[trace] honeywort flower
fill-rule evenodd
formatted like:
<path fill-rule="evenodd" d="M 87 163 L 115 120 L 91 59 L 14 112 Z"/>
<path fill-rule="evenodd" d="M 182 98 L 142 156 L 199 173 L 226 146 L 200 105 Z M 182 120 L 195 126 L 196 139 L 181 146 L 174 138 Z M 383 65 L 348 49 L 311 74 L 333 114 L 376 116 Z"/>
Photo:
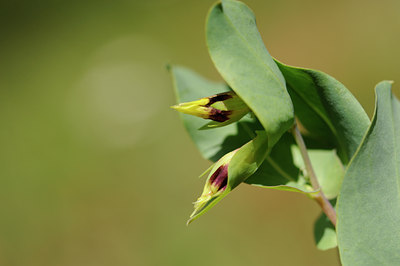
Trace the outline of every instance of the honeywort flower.
<path fill-rule="evenodd" d="M 215 127 L 227 125 L 231 123 L 235 122 L 239 120 L 251 110 L 247 106 L 234 91 L 230 91 L 206 97 L 205 97 L 195 101 L 187 102 L 172 106 L 172 108 L 182 113 L 197 116 L 205 119 L 209 119 L 215 121 L 214 123 L 210 123 L 204 128 L 211 127 Z"/>
<path fill-rule="evenodd" d="M 257 131 L 257 136 L 253 139 L 238 149 L 230 152 L 225 155 L 212 166 L 207 178 L 202 194 L 194 204 L 194 211 L 191 215 L 188 224 L 206 212 L 220 200 L 227 195 L 230 191 L 243 182 L 257 170 L 265 158 L 268 152 L 268 139 L 265 131 Z"/>
<path fill-rule="evenodd" d="M 228 182 L 228 169 L 229 163 L 237 150 L 235 150 L 225 155 L 217 162 L 213 166 L 206 181 L 203 191 L 201 195 L 194 204 L 194 208 L 195 210 L 191 216 L 191 218 L 201 209 L 209 204 L 219 196 L 223 194 L 227 188 Z"/>

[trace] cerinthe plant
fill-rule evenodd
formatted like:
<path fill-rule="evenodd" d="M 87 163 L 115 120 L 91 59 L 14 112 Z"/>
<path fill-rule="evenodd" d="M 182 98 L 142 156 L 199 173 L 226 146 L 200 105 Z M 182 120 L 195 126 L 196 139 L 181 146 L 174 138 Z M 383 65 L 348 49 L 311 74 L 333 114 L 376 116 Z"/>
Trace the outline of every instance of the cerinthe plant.
<path fill-rule="evenodd" d="M 319 71 L 288 66 L 272 58 L 265 47 L 256 26 L 254 14 L 245 4 L 232 0 L 223 0 L 214 5 L 208 15 L 206 27 L 207 43 L 210 55 L 215 66 L 224 79 L 223 83 L 211 82 L 185 68 L 177 66 L 170 67 L 178 102 L 173 108 L 183 113 L 181 117 L 188 132 L 204 158 L 215 162 L 210 168 L 202 194 L 195 203 L 195 209 L 188 222 L 192 221 L 206 212 L 241 183 L 267 188 L 303 193 L 321 206 L 322 214 L 315 224 L 315 237 L 317 248 L 324 250 L 338 246 L 343 265 L 400 265 L 400 102 L 391 92 L 391 81 L 383 81 L 376 86 L 376 110 L 371 122 L 359 103 L 345 86 L 331 76 Z M 203 118 L 212 120 L 205 124 Z"/>

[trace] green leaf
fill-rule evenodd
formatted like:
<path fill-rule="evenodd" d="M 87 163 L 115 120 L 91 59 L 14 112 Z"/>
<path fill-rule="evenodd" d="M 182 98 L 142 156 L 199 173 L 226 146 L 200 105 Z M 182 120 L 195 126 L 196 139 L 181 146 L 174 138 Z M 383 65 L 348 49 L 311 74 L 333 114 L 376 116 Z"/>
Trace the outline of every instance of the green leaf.
<path fill-rule="evenodd" d="M 319 184 L 327 199 L 332 199 L 336 198 L 339 193 L 344 175 L 344 168 L 342 164 L 337 155 L 335 150 L 318 150 L 308 149 L 308 153 L 318 180 Z M 294 164 L 305 172 L 305 167 L 304 162 L 299 149 L 297 146 L 292 146 L 292 151 L 294 159 Z"/>
<path fill-rule="evenodd" d="M 303 127 L 308 131 L 309 137 L 320 140 L 322 146 L 332 146 L 337 147 L 338 154 L 344 164 L 348 163 L 359 145 L 370 123 L 369 118 L 359 103 L 345 86 L 330 76 L 324 73 L 319 71 L 288 66 L 276 61 L 285 78 L 288 90 L 294 105 L 296 116 L 300 121 Z"/>
<path fill-rule="evenodd" d="M 250 108 L 258 118 L 268 134 L 269 142 L 270 148 L 277 142 L 284 132 L 292 126 L 294 117 L 293 106 L 285 85 L 285 81 L 279 69 L 265 47 L 256 26 L 254 14 L 246 5 L 240 2 L 231 0 L 223 0 L 222 3 L 217 3 L 211 10 L 208 16 L 206 27 L 207 43 L 210 55 L 217 69 L 228 84 L 241 98 Z"/>
<path fill-rule="evenodd" d="M 301 173 L 300 169 L 295 166 L 292 152 L 292 148 L 294 145 L 293 137 L 288 133 L 283 135 L 279 142 L 275 145 L 270 154 L 266 159 L 258 170 L 250 177 L 245 182 L 248 184 L 261 187 L 286 191 L 305 193 L 309 193 L 313 191 L 311 187 Z"/>
<path fill-rule="evenodd" d="M 216 161 L 225 154 L 240 147 L 252 139 L 252 128 L 261 129 L 261 127 L 257 126 L 258 122 L 248 116 L 241 119 L 239 123 L 232 124 L 227 126 L 210 130 L 197 130 L 209 122 L 208 121 L 191 115 L 180 114 L 186 129 L 195 144 L 204 158 L 209 160 Z M 186 102 L 230 90 L 226 84 L 213 82 L 207 80 L 187 68 L 176 66 L 169 67 L 172 77 L 177 98 L 177 102 Z"/>
<path fill-rule="evenodd" d="M 314 192 L 304 174 L 305 170 L 305 166 L 298 147 L 295 143 L 291 134 L 287 133 L 280 140 L 273 148 L 271 154 L 267 157 L 265 161 L 255 174 L 245 181 L 246 183 L 257 186 L 281 190 L 305 193 L 310 193 Z M 329 200 L 332 199 L 338 195 L 344 174 L 344 168 L 334 150 L 315 150 L 309 149 L 308 152 L 313 166 L 319 181 L 321 188 Z"/>
<path fill-rule="evenodd" d="M 321 250 L 326 250 L 337 247 L 337 238 L 335 229 L 333 225 L 324 213 L 322 213 L 316 221 L 314 225 L 314 237 L 316 244 L 317 248 Z"/>
<path fill-rule="evenodd" d="M 378 265 L 400 265 L 400 259 L 400 147 L 400 103 L 391 92 L 391 82 L 385 81 L 378 84 L 376 88 L 377 99 L 375 113 L 371 125 L 355 155 L 349 165 L 344 178 L 341 191 L 338 200 L 338 220 L 337 229 L 339 249 L 343 265 L 357 266 Z"/>

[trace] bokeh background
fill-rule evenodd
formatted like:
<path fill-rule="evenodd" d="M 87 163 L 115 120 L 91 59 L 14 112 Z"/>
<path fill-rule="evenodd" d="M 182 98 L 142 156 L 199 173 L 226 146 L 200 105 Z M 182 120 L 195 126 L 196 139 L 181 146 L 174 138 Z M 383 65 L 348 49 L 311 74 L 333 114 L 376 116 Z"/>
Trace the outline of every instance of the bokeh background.
<path fill-rule="evenodd" d="M 336 250 L 322 252 L 315 249 L 313 239 L 313 222 L 319 214 L 318 206 L 303 196 L 294 193 L 273 191 L 242 185 L 206 215 L 188 227 L 184 224 L 192 210 L 192 203 L 201 192 L 204 181 L 196 178 L 210 164 L 200 157 L 170 105 L 175 103 L 171 81 L 165 67 L 167 63 L 185 65 L 214 80 L 220 79 L 207 53 L 204 33 L 205 17 L 214 0 L 193 1 L 181 0 L 50 1 L 10 0 L 0 2 L 0 265 L 10 266 L 171 265 L 339 265 Z M 255 11 L 260 31 L 268 49 L 273 56 L 288 64 L 319 69 L 339 79 L 355 94 L 371 116 L 373 110 L 375 84 L 384 79 L 400 80 L 400 54 L 398 50 L 400 39 L 400 2 L 395 0 L 370 1 L 264 0 L 246 0 L 247 4 Z M 398 96 L 400 86 L 395 82 L 394 90 Z"/>

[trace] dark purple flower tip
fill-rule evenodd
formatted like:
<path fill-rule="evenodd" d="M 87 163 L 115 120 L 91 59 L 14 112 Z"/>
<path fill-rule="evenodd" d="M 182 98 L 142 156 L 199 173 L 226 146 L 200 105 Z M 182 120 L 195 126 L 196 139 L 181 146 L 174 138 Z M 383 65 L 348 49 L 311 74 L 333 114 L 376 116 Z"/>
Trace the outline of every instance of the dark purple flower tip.
<path fill-rule="evenodd" d="M 209 180 L 210 184 L 218 191 L 223 190 L 226 188 L 228 179 L 228 164 L 223 164 L 225 165 L 221 165 L 212 175 Z"/>

